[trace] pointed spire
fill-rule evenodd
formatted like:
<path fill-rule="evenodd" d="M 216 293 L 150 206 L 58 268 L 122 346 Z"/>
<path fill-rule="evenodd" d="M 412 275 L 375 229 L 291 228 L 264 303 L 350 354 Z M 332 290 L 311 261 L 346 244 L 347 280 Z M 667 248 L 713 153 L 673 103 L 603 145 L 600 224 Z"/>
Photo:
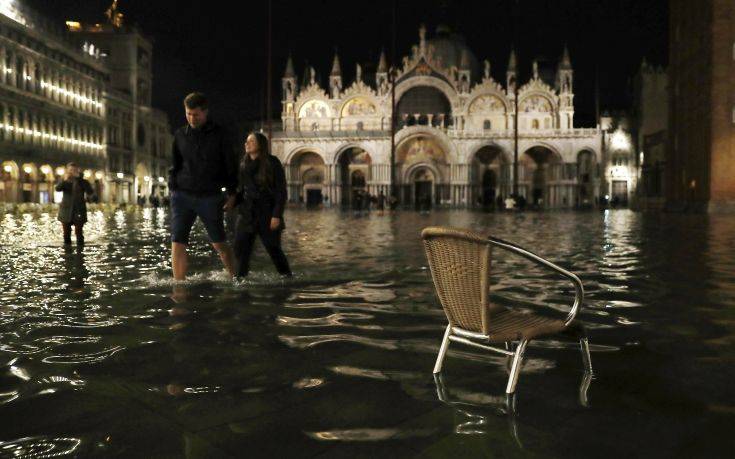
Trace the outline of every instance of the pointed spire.
<path fill-rule="evenodd" d="M 377 73 L 387 73 L 388 69 L 387 65 L 387 61 L 385 53 L 385 50 L 383 49 L 380 54 L 379 62 L 377 70 Z"/>
<path fill-rule="evenodd" d="M 285 71 L 283 77 L 286 78 L 291 78 L 295 77 L 295 73 L 292 58 L 290 52 L 287 61 Z"/>
<path fill-rule="evenodd" d="M 508 66 L 508 72 L 515 72 L 517 63 L 515 51 L 512 47 L 510 54 Z"/>
<path fill-rule="evenodd" d="M 335 51 L 332 68 L 330 75 L 331 76 L 341 76 L 341 68 L 339 58 L 337 52 Z"/>
<path fill-rule="evenodd" d="M 460 62 L 459 69 L 462 70 L 469 70 L 470 66 L 470 61 L 469 54 L 467 49 L 462 49 L 460 58 Z"/>
<path fill-rule="evenodd" d="M 426 43 L 427 45 L 426 36 L 426 32 L 427 30 L 425 25 L 421 24 L 419 28 L 419 39 L 420 37 L 418 51 L 421 55 L 425 55 L 426 53 Z M 416 54 L 416 52 L 413 53 Z"/>
<path fill-rule="evenodd" d="M 565 44 L 562 58 L 561 63 L 561 67 L 566 69 L 571 68 L 571 61 L 569 51 L 567 45 Z"/>

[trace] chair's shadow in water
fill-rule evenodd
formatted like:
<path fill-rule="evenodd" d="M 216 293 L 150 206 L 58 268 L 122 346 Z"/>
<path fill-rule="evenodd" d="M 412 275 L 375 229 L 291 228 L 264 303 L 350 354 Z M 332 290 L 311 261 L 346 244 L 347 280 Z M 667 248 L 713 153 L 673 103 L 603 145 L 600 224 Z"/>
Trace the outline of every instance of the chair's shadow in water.
<path fill-rule="evenodd" d="M 437 396 L 439 400 L 453 409 L 455 414 L 455 433 L 465 435 L 482 435 L 492 433 L 498 426 L 492 422 L 493 418 L 506 417 L 510 434 L 519 448 L 524 450 L 524 445 L 519 430 L 517 403 L 517 393 L 497 395 L 467 390 L 455 387 L 450 391 L 442 373 L 438 373 L 433 375 Z M 593 373 L 584 371 L 578 390 L 578 402 L 583 407 L 589 407 L 589 397 L 588 393 L 593 377 Z"/>

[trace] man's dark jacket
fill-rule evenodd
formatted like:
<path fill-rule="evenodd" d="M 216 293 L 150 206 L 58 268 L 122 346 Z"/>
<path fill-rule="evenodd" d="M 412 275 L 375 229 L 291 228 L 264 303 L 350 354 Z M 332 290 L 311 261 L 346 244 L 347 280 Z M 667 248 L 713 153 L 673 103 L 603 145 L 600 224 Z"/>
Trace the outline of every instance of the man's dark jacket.
<path fill-rule="evenodd" d="M 195 129 L 188 125 L 180 128 L 175 132 L 172 149 L 173 165 L 169 171 L 169 190 L 180 190 L 201 195 L 220 193 L 223 187 L 227 189 L 228 194 L 234 194 L 237 186 L 237 172 L 233 145 L 230 137 L 223 127 L 208 120 L 202 127 Z"/>

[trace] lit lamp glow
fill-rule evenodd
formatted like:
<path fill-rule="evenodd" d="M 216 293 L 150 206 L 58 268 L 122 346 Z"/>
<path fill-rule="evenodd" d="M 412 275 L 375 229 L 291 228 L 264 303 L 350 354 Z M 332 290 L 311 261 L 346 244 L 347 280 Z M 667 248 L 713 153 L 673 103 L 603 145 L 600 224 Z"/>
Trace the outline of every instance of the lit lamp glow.
<path fill-rule="evenodd" d="M 158 182 L 161 183 L 165 182 L 164 181 L 164 177 L 160 176 L 158 178 Z"/>
<path fill-rule="evenodd" d="M 611 144 L 613 149 L 620 150 L 628 150 L 630 146 L 629 140 L 626 134 L 621 131 L 616 131 L 611 138 Z"/>
<path fill-rule="evenodd" d="M 149 182 L 151 178 L 148 176 L 144 176 L 144 180 L 145 182 Z"/>
<path fill-rule="evenodd" d="M 102 179 L 104 175 L 101 171 L 97 171 L 95 174 L 95 178 L 98 180 L 100 180 Z"/>
<path fill-rule="evenodd" d="M 93 173 L 89 170 L 85 170 L 84 173 L 84 178 L 90 178 L 92 174 Z"/>
<path fill-rule="evenodd" d="M 59 167 L 56 169 L 56 173 L 59 177 L 60 176 L 64 175 L 65 170 L 64 167 Z"/>
<path fill-rule="evenodd" d="M 5 165 L 4 167 L 4 171 L 9 173 L 12 172 L 12 166 L 8 165 Z"/>
<path fill-rule="evenodd" d="M 32 167 L 27 165 L 25 166 L 24 167 L 24 172 L 28 174 L 30 174 L 32 171 Z"/>
<path fill-rule="evenodd" d="M 120 172 L 119 171 L 116 175 L 118 179 L 123 179 L 124 177 L 124 173 Z"/>
<path fill-rule="evenodd" d="M 50 173 L 51 170 L 49 166 L 45 165 L 41 167 L 41 172 L 46 175 Z"/>

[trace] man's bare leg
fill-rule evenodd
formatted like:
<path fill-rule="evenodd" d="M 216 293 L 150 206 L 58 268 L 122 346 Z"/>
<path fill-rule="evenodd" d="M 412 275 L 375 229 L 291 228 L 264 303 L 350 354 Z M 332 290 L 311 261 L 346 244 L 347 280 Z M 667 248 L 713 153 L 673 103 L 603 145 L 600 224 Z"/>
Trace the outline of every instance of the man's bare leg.
<path fill-rule="evenodd" d="M 212 243 L 213 248 L 217 251 L 224 266 L 227 271 L 233 278 L 235 274 L 234 269 L 234 256 L 232 250 L 227 242 L 221 242 L 219 243 Z"/>
<path fill-rule="evenodd" d="M 173 275 L 175 280 L 185 280 L 188 266 L 188 258 L 186 248 L 187 248 L 186 244 L 176 242 L 172 242 L 172 265 Z"/>

